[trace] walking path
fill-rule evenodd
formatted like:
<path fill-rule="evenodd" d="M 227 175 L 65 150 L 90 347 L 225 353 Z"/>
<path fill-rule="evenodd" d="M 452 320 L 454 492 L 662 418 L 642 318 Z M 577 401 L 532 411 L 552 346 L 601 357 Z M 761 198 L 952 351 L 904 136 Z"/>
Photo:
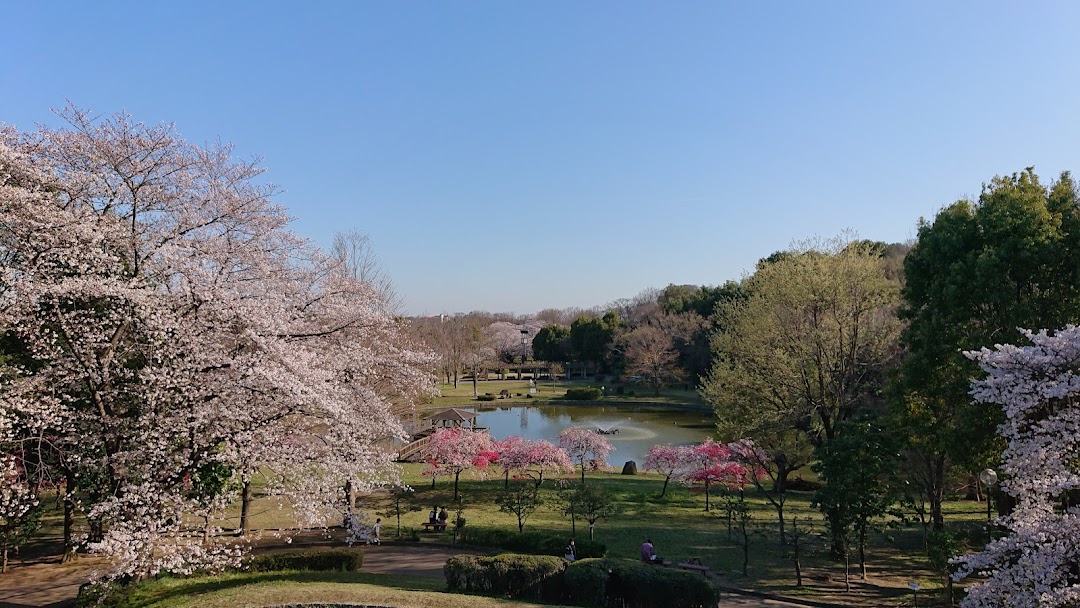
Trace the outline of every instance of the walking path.
<path fill-rule="evenodd" d="M 62 565 L 51 561 L 17 563 L 8 573 L 0 575 L 0 608 L 18 608 L 39 607 L 58 608 L 72 604 L 81 586 L 101 562 L 92 558 L 84 557 L 74 562 Z M 470 552 L 460 547 L 436 547 L 409 545 L 366 546 L 362 572 L 397 574 L 443 578 L 443 564 L 453 555 Z M 723 593 L 718 608 L 743 608 L 748 607 L 791 608 L 804 607 L 808 604 L 795 603 L 742 594 Z"/>

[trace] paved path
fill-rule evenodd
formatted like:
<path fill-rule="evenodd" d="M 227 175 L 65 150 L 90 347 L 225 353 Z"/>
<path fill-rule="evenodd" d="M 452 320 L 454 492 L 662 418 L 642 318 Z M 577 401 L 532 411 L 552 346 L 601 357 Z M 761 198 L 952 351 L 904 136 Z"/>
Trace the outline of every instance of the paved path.
<path fill-rule="evenodd" d="M 75 562 L 64 564 L 39 562 L 15 565 L 7 574 L 0 575 L 0 608 L 57 607 L 68 605 L 74 600 L 80 585 L 85 583 L 98 562 L 85 557 Z M 410 545 L 366 546 L 362 572 L 389 573 L 443 578 L 443 566 L 449 557 L 466 551 L 456 547 L 430 547 Z M 724 593 L 718 608 L 768 607 L 773 608 L 801 608 L 805 605 L 736 594 Z"/>

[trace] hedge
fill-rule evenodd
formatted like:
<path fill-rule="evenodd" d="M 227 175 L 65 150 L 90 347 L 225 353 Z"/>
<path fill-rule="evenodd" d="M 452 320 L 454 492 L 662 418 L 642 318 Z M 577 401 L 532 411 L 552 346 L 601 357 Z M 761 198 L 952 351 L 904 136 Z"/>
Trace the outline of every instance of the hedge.
<path fill-rule="evenodd" d="M 568 537 L 544 532 L 519 532 L 512 530 L 498 528 L 467 527 L 463 529 L 463 542 L 471 545 L 498 548 L 521 553 L 560 556 L 564 555 Z M 606 556 L 606 544 L 585 539 L 575 539 L 577 558 L 596 558 Z"/>
<path fill-rule="evenodd" d="M 564 573 L 564 600 L 575 605 L 595 607 L 617 604 L 630 608 L 714 608 L 719 600 L 718 591 L 711 581 L 697 573 L 621 559 L 583 559 L 571 563 Z"/>
<path fill-rule="evenodd" d="M 600 389 L 591 387 L 581 387 L 577 388 L 568 388 L 565 395 L 565 399 L 579 401 L 594 401 L 600 398 L 601 394 Z"/>
<path fill-rule="evenodd" d="M 560 600 L 564 594 L 562 576 L 567 562 L 560 557 L 511 554 L 492 556 L 457 555 L 450 558 L 443 567 L 449 591 L 475 593 L 500 597 L 546 600 Z"/>
<path fill-rule="evenodd" d="M 363 559 L 363 552 L 358 549 L 335 549 L 333 550 L 278 553 L 253 556 L 246 562 L 247 570 L 263 572 L 285 570 L 338 571 L 360 571 Z"/>

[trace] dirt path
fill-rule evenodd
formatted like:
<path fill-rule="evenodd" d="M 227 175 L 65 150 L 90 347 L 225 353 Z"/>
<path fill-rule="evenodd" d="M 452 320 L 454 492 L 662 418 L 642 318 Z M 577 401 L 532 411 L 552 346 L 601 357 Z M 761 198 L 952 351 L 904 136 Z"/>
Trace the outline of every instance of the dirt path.
<path fill-rule="evenodd" d="M 68 564 L 58 564 L 53 560 L 17 564 L 6 574 L 0 576 L 0 608 L 16 608 L 41 607 L 58 608 L 72 603 L 81 585 L 86 582 L 101 562 L 85 557 Z M 443 578 L 443 565 L 453 555 L 469 552 L 460 547 L 430 547 L 410 545 L 366 546 L 362 572 L 400 574 L 438 578 Z M 718 608 L 746 608 L 751 607 L 792 608 L 806 605 L 730 593 L 724 593 Z"/>

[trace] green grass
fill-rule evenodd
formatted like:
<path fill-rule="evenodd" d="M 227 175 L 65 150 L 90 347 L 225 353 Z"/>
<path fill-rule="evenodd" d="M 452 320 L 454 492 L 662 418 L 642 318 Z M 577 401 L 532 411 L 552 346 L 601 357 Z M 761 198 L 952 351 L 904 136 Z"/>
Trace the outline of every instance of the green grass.
<path fill-rule="evenodd" d="M 747 491 L 745 499 L 752 510 L 754 533 L 750 541 L 750 554 L 747 575 L 741 575 L 742 551 L 736 529 L 729 537 L 722 496 L 712 497 L 713 510 L 706 514 L 704 496 L 681 485 L 672 484 L 663 499 L 659 495 L 664 479 L 655 473 L 630 477 L 609 473 L 588 474 L 586 482 L 603 484 L 612 493 L 621 509 L 619 517 L 596 522 L 595 539 L 606 544 L 611 557 L 636 558 L 642 541 L 651 537 L 659 554 L 675 562 L 696 556 L 721 575 L 722 581 L 729 586 L 807 597 L 827 592 L 826 587 L 837 587 L 843 575 L 843 564 L 832 561 L 828 555 L 824 524 L 819 511 L 811 506 L 812 492 L 790 492 L 784 515 L 789 524 L 793 516 L 810 523 L 817 537 L 810 540 L 802 559 L 804 574 L 820 578 L 828 573 L 831 583 L 808 579 L 802 589 L 795 587 L 794 568 L 780 544 L 775 509 L 752 491 Z M 922 528 L 917 524 L 906 524 L 875 533 L 867 549 L 868 570 L 878 589 L 866 591 L 906 598 L 907 582 L 916 581 L 926 590 L 939 589 L 941 581 L 927 569 L 922 544 Z M 516 531 L 516 517 L 499 511 L 494 498 L 503 484 L 502 478 L 477 479 L 463 475 L 460 485 L 467 526 L 498 527 Z M 418 528 L 433 504 L 452 505 L 452 478 L 438 478 L 432 490 L 430 478 L 420 476 L 421 464 L 404 465 L 405 481 L 416 489 L 413 502 L 420 510 L 403 516 L 404 527 Z M 570 536 L 572 523 L 555 506 L 555 485 L 546 481 L 541 491 L 545 503 L 526 523 L 525 529 Z M 960 501 L 948 503 L 948 522 L 965 531 L 976 548 L 985 515 L 980 516 L 979 503 Z M 366 498 L 367 509 L 383 513 L 387 536 L 394 534 L 394 520 L 385 518 L 385 500 L 376 495 Z M 452 542 L 452 532 L 421 534 L 421 542 Z M 579 520 L 578 536 L 587 537 L 588 530 Z M 859 578 L 853 563 L 852 580 Z"/>
<path fill-rule="evenodd" d="M 610 378 L 602 379 L 590 378 L 586 379 L 558 380 L 554 384 L 548 379 L 539 379 L 534 386 L 530 386 L 528 378 L 521 380 L 511 379 L 499 380 L 494 376 L 489 380 L 481 380 L 476 383 L 476 393 L 480 395 L 488 393 L 498 396 L 503 389 L 515 395 L 508 399 L 496 399 L 495 404 L 519 403 L 532 404 L 562 400 L 568 387 L 606 387 L 607 393 L 599 402 L 618 403 L 660 403 L 676 405 L 706 406 L 692 385 L 679 385 L 671 387 L 662 387 L 658 394 L 649 386 L 642 384 L 622 384 L 623 394 L 617 394 L 616 384 Z M 475 399 L 472 379 L 461 379 L 456 387 L 452 384 L 438 384 L 440 395 L 429 404 L 430 409 L 460 406 L 470 406 L 485 403 Z M 532 398 L 526 398 L 531 388 L 535 388 L 536 392 Z"/>
<path fill-rule="evenodd" d="M 139 585 L 117 608 L 186 608 L 192 606 L 203 608 L 276 605 L 300 603 L 341 603 L 394 606 L 400 608 L 522 608 L 534 606 L 528 603 L 446 593 L 445 581 L 426 577 L 357 573 L 325 572 L 268 572 L 264 573 L 229 573 L 210 577 L 164 578 Z"/>

